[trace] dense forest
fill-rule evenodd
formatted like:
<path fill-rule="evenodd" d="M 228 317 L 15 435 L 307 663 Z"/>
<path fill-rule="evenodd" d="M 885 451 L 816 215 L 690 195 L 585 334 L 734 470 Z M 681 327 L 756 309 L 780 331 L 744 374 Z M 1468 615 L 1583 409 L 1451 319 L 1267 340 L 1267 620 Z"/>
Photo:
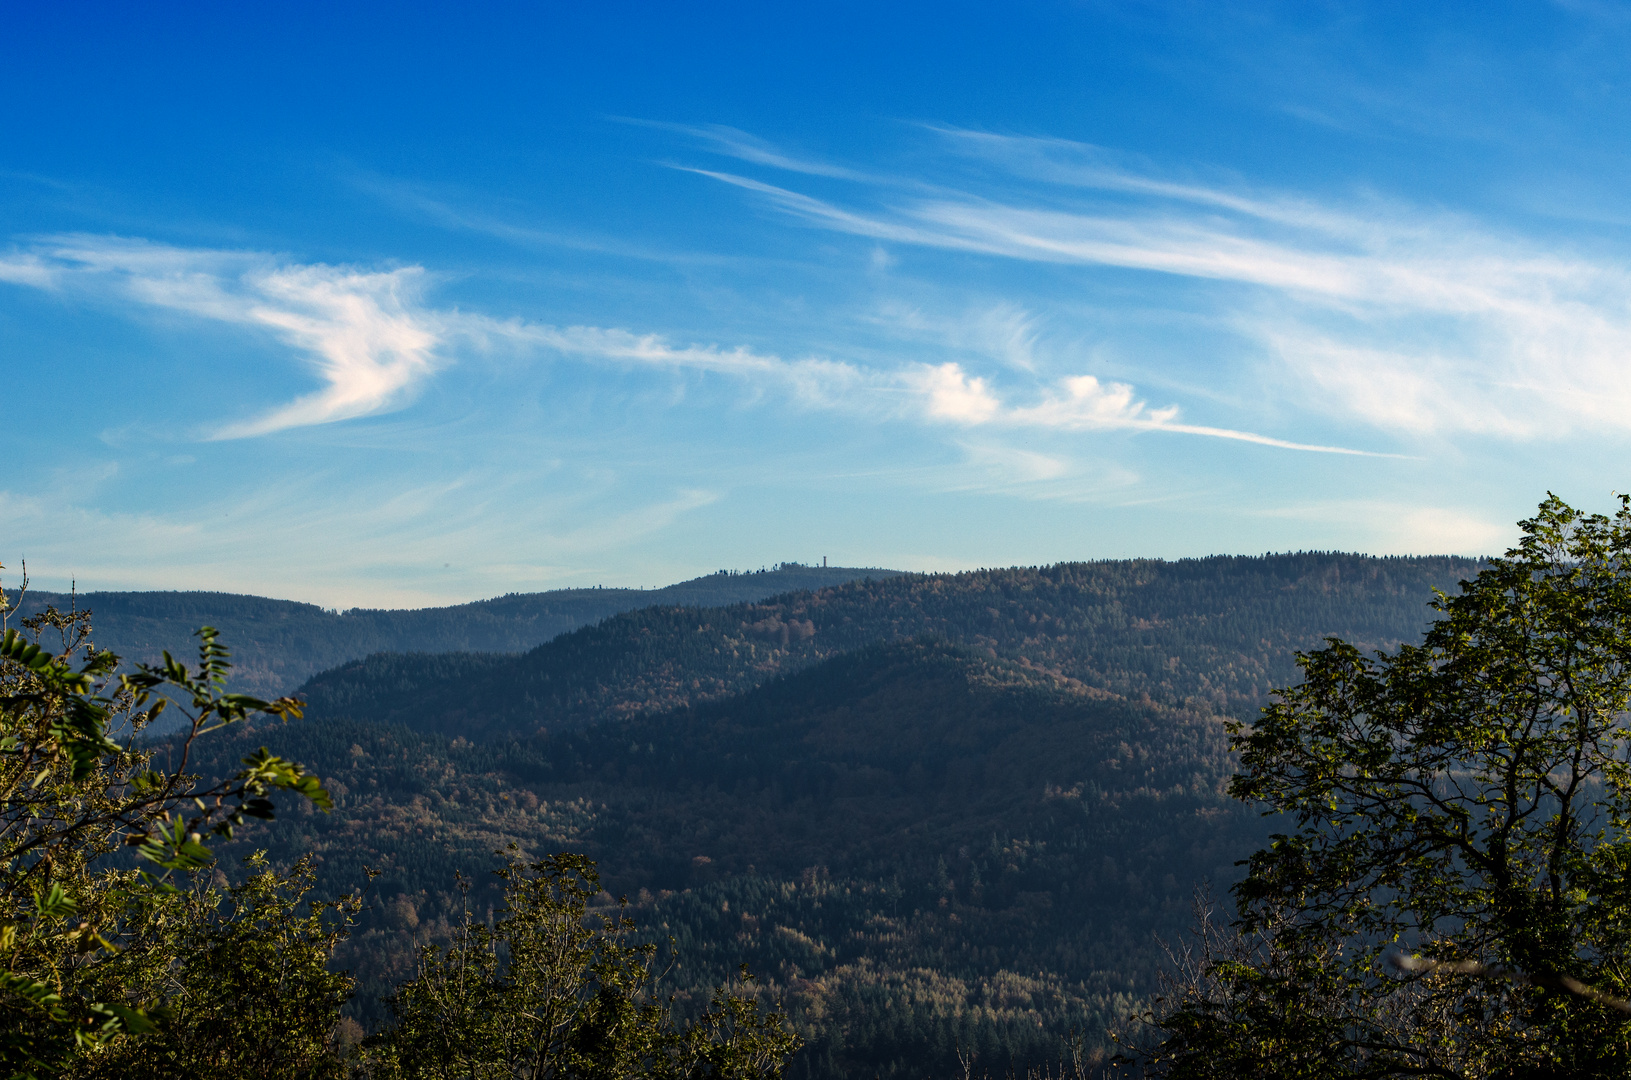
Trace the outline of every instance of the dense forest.
<path fill-rule="evenodd" d="M 1422 631 L 1433 588 L 1450 588 L 1477 569 L 1471 560 L 1448 558 L 1377 559 L 1328 553 L 1243 558 L 1085 563 L 947 575 L 897 575 L 710 610 L 655 606 L 619 615 L 510 659 L 489 655 L 376 655 L 316 677 L 302 688 L 313 715 L 390 720 L 457 733 L 520 733 L 650 710 L 665 710 L 733 694 L 813 663 L 874 643 L 936 635 L 984 653 L 1121 695 L 1201 705 L 1229 715 L 1251 716 L 1270 690 L 1295 678 L 1294 654 L 1336 634 L 1363 648 L 1392 647 Z"/>
<path fill-rule="evenodd" d="M 338 805 L 331 815 L 301 805 L 240 841 L 237 852 L 264 847 L 281 863 L 313 850 L 322 887 L 335 892 L 371 881 L 368 909 L 338 958 L 360 978 L 349 1012 L 367 1029 L 381 1022 L 380 993 L 412 973 L 415 943 L 447 934 L 459 902 L 456 872 L 482 883 L 510 844 L 530 857 L 566 849 L 591 855 L 604 873 L 603 906 L 625 895 L 643 932 L 677 951 L 665 979 L 685 1009 L 746 962 L 807 1038 L 790 1074 L 803 1077 L 953 1075 L 970 1049 L 995 1072 L 1055 1058 L 1073 1030 L 1102 1058 L 1113 1026 L 1154 990 L 1162 938 L 1182 934 L 1198 886 L 1225 887 L 1272 824 L 1227 796 L 1226 718 L 1250 718 L 1276 685 L 1295 681 L 1295 654 L 1337 634 L 1366 648 L 1391 649 L 1423 631 L 1433 593 L 1477 572 L 1470 560 L 1304 555 L 1074 564 L 1043 568 L 875 578 L 722 607 L 656 606 L 612 616 L 518 655 L 393 653 L 344 664 L 306 684 L 307 716 L 282 727 L 261 723 L 205 745 L 200 769 L 225 771 L 262 743 L 319 771 Z M 477 907 L 496 903 L 496 884 L 475 891 Z"/>
<path fill-rule="evenodd" d="M 155 662 L 163 650 L 187 652 L 192 633 L 201 625 L 215 626 L 233 646 L 237 690 L 270 698 L 292 691 L 315 673 L 377 652 L 519 652 L 611 615 L 656 604 L 714 606 L 757 600 L 795 590 L 820 588 L 866 576 L 887 577 L 892 571 L 783 563 L 774 568 L 751 572 L 724 571 L 658 589 L 588 588 L 517 594 L 448 607 L 399 610 L 371 609 L 328 610 L 312 604 L 219 592 L 90 592 L 76 596 L 30 589 L 23 596 L 19 618 L 53 606 L 65 612 L 76 606 L 94 611 L 98 644 L 131 662 Z"/>

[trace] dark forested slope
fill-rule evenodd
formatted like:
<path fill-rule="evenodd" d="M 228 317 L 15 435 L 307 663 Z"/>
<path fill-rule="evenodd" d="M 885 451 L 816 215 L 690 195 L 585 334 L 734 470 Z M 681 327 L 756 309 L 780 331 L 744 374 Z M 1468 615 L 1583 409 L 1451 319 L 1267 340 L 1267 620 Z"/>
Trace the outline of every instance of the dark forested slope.
<path fill-rule="evenodd" d="M 1334 634 L 1379 649 L 1419 636 L 1433 592 L 1476 572 L 1469 560 L 1312 555 L 1104 563 L 866 580 L 726 607 L 650 607 L 580 629 L 524 654 L 379 654 L 312 679 L 306 720 L 219 744 L 219 769 L 264 739 L 328 777 L 341 805 L 334 815 L 295 816 L 255 836 L 282 858 L 314 848 L 329 886 L 353 885 L 374 867 L 377 904 L 347 956 L 374 993 L 410 970 L 413 936 L 437 935 L 455 913 L 455 870 L 481 878 L 508 843 L 527 854 L 578 849 L 600 860 L 609 890 L 628 895 L 653 935 L 676 940 L 687 964 L 673 975 L 682 991 L 726 977 L 745 961 L 787 999 L 810 1043 L 795 1072 L 810 1077 L 955 1073 L 957 1048 L 979 1048 L 992 1068 L 1040 1060 L 1074 1026 L 1103 1048 L 1107 1026 L 1152 991 L 1159 954 L 1154 935 L 1180 931 L 1197 883 L 1229 880 L 1268 828 L 1253 812 L 1226 799 L 1225 715 L 1249 716 L 1272 686 L 1295 680 L 1294 653 Z M 377 1016 L 378 1003 L 364 994 L 359 1015 Z"/>
<path fill-rule="evenodd" d="M 907 575 L 862 581 L 721 608 L 654 607 L 622 614 L 511 659 L 379 655 L 324 674 L 303 687 L 314 715 L 365 718 L 471 735 L 573 725 L 640 711 L 671 709 L 740 692 L 776 676 L 872 643 L 934 635 L 1119 694 L 1173 702 L 1196 701 L 1234 715 L 1250 715 L 1271 688 L 1295 677 L 1294 654 L 1336 634 L 1364 648 L 1389 648 L 1418 635 L 1428 620 L 1432 588 L 1450 589 L 1477 570 L 1474 561 L 1454 558 L 1378 558 L 1318 553 L 1249 558 L 1081 563 L 947 575 Z"/>
<path fill-rule="evenodd" d="M 1193 887 L 1204 878 L 1228 878 L 1265 829 L 1250 809 L 1231 805 L 1221 790 L 1230 770 L 1221 722 L 1207 710 L 1139 702 L 937 640 L 864 647 L 725 700 L 517 739 L 478 743 L 379 724 L 306 719 L 276 732 L 280 749 L 322 770 L 341 803 L 337 814 L 295 816 L 255 835 L 280 858 L 315 849 L 332 887 L 362 881 L 364 865 L 378 870 L 376 915 L 353 943 L 350 959 L 373 987 L 407 970 L 413 928 L 431 930 L 453 914 L 454 871 L 479 872 L 511 841 L 529 855 L 569 847 L 597 858 L 611 890 L 634 898 L 641 920 L 660 938 L 674 937 L 687 966 L 673 975 L 682 990 L 725 979 L 744 961 L 790 1002 L 812 1045 L 799 1068 L 809 1075 L 916 1075 L 955 1068 L 956 1045 L 985 1047 L 994 1060 L 1038 1060 L 1074 1025 L 1101 1045 L 1107 1024 L 1153 986 L 1152 934 L 1181 927 Z M 268 734 L 263 729 L 214 748 L 221 769 Z"/>
<path fill-rule="evenodd" d="M 234 652 L 234 685 L 237 691 L 271 697 L 290 692 L 315 673 L 356 658 L 387 651 L 516 653 L 611 615 L 656 604 L 708 607 L 758 600 L 792 590 L 820 588 L 866 576 L 886 577 L 894 571 L 783 564 L 775 569 L 748 573 L 722 572 L 654 590 L 605 588 L 571 589 L 505 596 L 456 606 L 407 610 L 355 609 L 338 612 L 303 603 L 219 592 L 92 592 L 74 596 L 30 590 L 24 597 L 23 615 L 52 604 L 65 611 L 71 603 L 93 612 L 97 644 L 131 660 L 155 661 L 163 650 L 186 656 L 193 647 L 192 633 L 202 624 L 217 627 Z"/>

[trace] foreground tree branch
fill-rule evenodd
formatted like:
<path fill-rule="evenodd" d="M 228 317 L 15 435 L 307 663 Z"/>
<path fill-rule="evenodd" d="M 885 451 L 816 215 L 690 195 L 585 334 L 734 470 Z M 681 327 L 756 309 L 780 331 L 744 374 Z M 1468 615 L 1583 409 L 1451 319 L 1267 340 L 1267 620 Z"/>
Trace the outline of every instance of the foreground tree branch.
<path fill-rule="evenodd" d="M 1625 978 L 1631 947 L 1631 729 L 1631 498 L 1612 517 L 1584 514 L 1548 496 L 1515 548 L 1433 605 L 1437 618 L 1418 643 L 1368 657 L 1340 639 L 1299 658 L 1304 680 L 1280 693 L 1255 724 L 1231 729 L 1242 766 L 1230 791 L 1280 817 L 1289 828 L 1251 858 L 1235 893 L 1236 917 L 1228 935 L 1206 930 L 1200 950 L 1150 1021 L 1156 1034 L 1143 1063 L 1150 1073 L 1169 1076 L 1610 1077 L 1631 1070 L 1631 987 Z"/>

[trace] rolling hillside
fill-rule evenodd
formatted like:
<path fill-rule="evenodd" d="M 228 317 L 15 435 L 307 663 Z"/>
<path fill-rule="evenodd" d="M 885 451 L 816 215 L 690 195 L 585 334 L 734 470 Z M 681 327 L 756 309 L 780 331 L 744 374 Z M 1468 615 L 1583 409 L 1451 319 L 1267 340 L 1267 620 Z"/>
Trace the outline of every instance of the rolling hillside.
<path fill-rule="evenodd" d="M 783 564 L 775 569 L 749 573 L 722 572 L 654 590 L 604 588 L 572 589 L 506 596 L 449 607 L 402 610 L 358 609 L 330 611 L 311 604 L 218 592 L 90 592 L 77 596 L 29 590 L 20 613 L 27 615 L 53 604 L 65 611 L 71 603 L 93 612 L 98 645 L 133 661 L 155 661 L 166 648 L 180 657 L 192 653 L 194 631 L 203 624 L 217 627 L 234 650 L 236 689 L 268 698 L 291 692 L 313 675 L 347 661 L 383 651 L 517 653 L 611 615 L 656 604 L 680 604 L 707 607 L 757 600 L 793 590 L 819 588 L 867 576 L 886 577 L 894 571 Z"/>
<path fill-rule="evenodd" d="M 869 579 L 722 608 L 652 607 L 619 615 L 514 657 L 377 655 L 322 674 L 302 688 L 314 716 L 365 718 L 454 733 L 510 735 L 716 699 L 868 644 L 933 635 L 1115 693 L 1176 702 L 1197 702 L 1229 714 L 1250 716 L 1271 688 L 1295 677 L 1294 654 L 1336 634 L 1367 648 L 1390 648 L 1421 633 L 1434 587 L 1448 589 L 1477 570 L 1472 560 L 1449 558 L 1379 559 L 1335 553 L 1244 558 L 1059 564 L 1052 567 Z"/>
<path fill-rule="evenodd" d="M 306 720 L 239 733 L 208 748 L 210 766 L 223 771 L 261 742 L 317 768 L 340 799 L 333 816 L 296 812 L 244 840 L 285 860 L 315 849 L 327 889 L 353 887 L 375 868 L 374 907 L 345 953 L 364 986 L 353 1011 L 370 1024 L 381 1016 L 378 995 L 410 971 L 415 941 L 434 939 L 457 912 L 456 872 L 475 880 L 478 911 L 495 900 L 486 873 L 511 843 L 521 855 L 578 849 L 600 860 L 609 894 L 628 896 L 637 919 L 684 960 L 668 977 L 684 1003 L 746 962 L 789 1007 L 809 1041 L 794 1076 L 954 1074 L 957 1049 L 975 1047 L 996 1071 L 1052 1056 L 1072 1028 L 1104 1051 L 1109 1027 L 1155 987 L 1158 936 L 1180 933 L 1198 884 L 1226 885 L 1269 825 L 1226 797 L 1225 719 L 1251 716 L 1273 686 L 1295 680 L 1294 653 L 1334 634 L 1377 649 L 1419 636 L 1433 592 L 1477 571 L 1469 561 L 1312 554 L 1180 562 L 1116 562 L 866 580 L 723 607 L 658 606 L 617 615 L 521 654 L 379 654 L 318 675 L 305 686 Z"/>

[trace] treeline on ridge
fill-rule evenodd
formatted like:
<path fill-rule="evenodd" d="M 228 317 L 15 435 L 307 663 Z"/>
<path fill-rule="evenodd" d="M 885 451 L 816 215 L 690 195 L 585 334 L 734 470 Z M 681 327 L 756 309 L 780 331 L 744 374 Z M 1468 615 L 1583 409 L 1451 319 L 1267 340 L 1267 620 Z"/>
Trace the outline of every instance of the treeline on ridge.
<path fill-rule="evenodd" d="M 378 904 L 343 953 L 361 981 L 352 1011 L 366 1026 L 378 1022 L 377 994 L 409 969 L 413 939 L 444 933 L 456 895 L 452 874 L 491 865 L 493 850 L 580 850 L 599 860 L 611 897 L 626 894 L 654 936 L 677 941 L 681 965 L 670 976 L 684 999 L 748 963 L 788 1005 L 808 1044 L 792 1066 L 796 1076 L 953 1074 L 959 1047 L 978 1047 L 991 1068 L 1038 1063 L 1076 1029 L 1103 1055 L 1108 1026 L 1155 988 L 1156 936 L 1183 928 L 1197 884 L 1225 886 L 1270 826 L 1221 791 L 1231 768 L 1220 721 L 1249 712 L 1273 684 L 1294 678 L 1293 653 L 1333 634 L 1388 648 L 1421 632 L 1431 593 L 1477 571 L 1470 560 L 1303 555 L 1168 563 L 1107 563 L 867 581 L 730 608 L 647 608 L 582 629 L 520 657 L 386 655 L 347 665 L 307 684 L 308 718 L 277 731 L 278 744 L 329 778 L 339 804 L 335 815 L 291 815 L 255 838 L 281 858 L 315 850 L 321 876 L 337 888 L 375 867 Z M 223 764 L 266 732 L 218 747 Z"/>
<path fill-rule="evenodd" d="M 775 676 L 869 644 L 934 635 L 1122 695 L 1172 702 L 1196 701 L 1223 713 L 1250 716 L 1270 690 L 1295 678 L 1295 653 L 1336 634 L 1364 648 L 1390 648 L 1422 631 L 1433 588 L 1449 589 L 1478 569 L 1475 561 L 1450 557 L 1388 559 L 1313 553 L 1275 556 L 1060 564 L 1052 567 L 872 579 L 723 608 L 651 607 L 614 616 L 513 658 L 377 655 L 317 676 L 301 688 L 313 714 L 392 721 L 468 735 L 517 732 L 584 723 L 631 712 L 669 709 L 740 692 Z"/>
<path fill-rule="evenodd" d="M 783 564 L 756 572 L 723 571 L 658 589 L 582 588 L 512 594 L 470 603 L 435 608 L 326 610 L 314 604 L 219 592 L 91 592 L 76 596 L 31 589 L 24 593 L 19 618 L 36 614 L 51 605 L 64 612 L 76 607 L 95 611 L 99 646 L 119 654 L 128 662 L 157 662 L 162 651 L 184 649 L 198 626 L 213 625 L 234 647 L 234 684 L 240 691 L 272 698 L 290 692 L 315 673 L 380 651 L 517 653 L 611 615 L 656 604 L 714 606 L 762 599 L 794 590 L 819 588 L 870 575 L 884 578 L 895 571 Z"/>

